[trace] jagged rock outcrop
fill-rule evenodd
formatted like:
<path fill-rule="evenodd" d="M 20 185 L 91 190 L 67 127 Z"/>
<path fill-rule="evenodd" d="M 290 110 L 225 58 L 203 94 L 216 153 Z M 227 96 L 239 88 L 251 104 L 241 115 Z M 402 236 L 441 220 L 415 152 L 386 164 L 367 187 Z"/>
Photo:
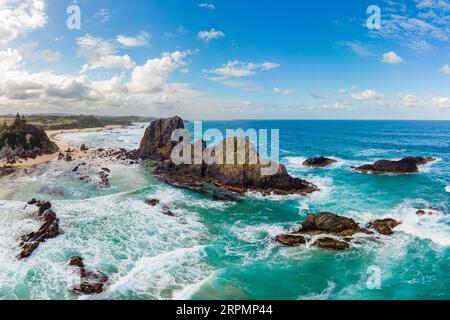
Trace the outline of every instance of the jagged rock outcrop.
<path fill-rule="evenodd" d="M 361 227 L 352 219 L 344 217 L 328 212 L 324 212 L 317 214 L 309 214 L 305 220 L 301 224 L 301 228 L 293 233 L 280 235 L 274 238 L 275 241 L 286 246 L 298 246 L 310 243 L 314 246 L 319 248 L 336 250 L 341 251 L 350 248 L 354 238 L 351 238 L 357 234 L 364 235 L 370 235 L 375 234 L 371 231 Z M 368 224 L 367 228 L 375 230 L 380 234 L 389 235 L 393 233 L 392 229 L 401 224 L 393 219 L 385 219 L 383 220 L 376 220 Z"/>
<path fill-rule="evenodd" d="M 20 123 L 0 129 L 0 159 L 5 158 L 12 158 L 17 157 L 26 159 L 27 158 L 35 158 L 40 155 L 47 154 L 52 154 L 58 152 L 59 150 L 58 146 L 50 140 L 45 131 L 38 127 L 30 124 Z"/>
<path fill-rule="evenodd" d="M 304 161 L 303 164 L 304 165 L 309 167 L 318 168 L 322 168 L 328 166 L 337 162 L 336 160 L 328 158 L 322 156 L 320 157 L 314 158 L 310 158 Z"/>
<path fill-rule="evenodd" d="M 169 160 L 172 150 L 176 143 L 172 141 L 172 133 L 177 129 L 184 129 L 184 121 L 179 117 L 172 117 L 174 118 L 159 119 L 152 122 L 146 130 L 138 151 L 138 156 L 143 159 L 162 160 Z"/>
<path fill-rule="evenodd" d="M 79 281 L 73 286 L 72 290 L 80 294 L 88 295 L 99 294 L 104 291 L 104 287 L 108 281 L 108 276 L 100 272 L 96 272 L 86 271 L 84 263 L 83 258 L 78 256 L 70 257 L 69 266 L 73 267 L 76 273 L 80 277 Z"/>
<path fill-rule="evenodd" d="M 369 233 L 366 229 L 360 228 L 359 224 L 358 224 L 352 219 L 344 217 L 328 212 L 323 212 L 316 215 L 310 213 L 302 223 L 301 229 L 297 233 L 312 235 L 325 234 L 329 234 L 341 237 L 350 237 L 358 233 Z"/>
<path fill-rule="evenodd" d="M 191 147 L 192 151 L 191 156 L 192 157 L 191 164 L 183 164 L 177 165 L 170 159 L 165 161 L 155 169 L 155 173 L 161 177 L 168 183 L 178 185 L 191 185 L 195 188 L 198 183 L 209 183 L 223 189 L 238 193 L 244 193 L 248 191 L 255 191 L 264 194 L 277 194 L 281 195 L 294 194 L 300 194 L 305 195 L 319 190 L 315 185 L 307 181 L 300 179 L 291 177 L 284 166 L 271 161 L 265 161 L 260 158 L 254 146 L 248 139 L 234 137 L 225 139 L 222 143 L 206 149 L 206 144 L 202 141 L 198 141 Z M 203 160 L 195 162 L 196 156 L 195 150 L 199 150 L 200 155 L 203 155 Z M 275 170 L 269 175 L 263 174 L 264 170 L 271 167 Z M 227 155 L 231 154 L 232 161 L 227 161 Z M 207 159 L 214 159 L 214 161 L 204 161 Z"/>
<path fill-rule="evenodd" d="M 415 173 L 419 172 L 419 166 L 424 165 L 437 159 L 430 157 L 407 157 L 398 161 L 382 160 L 378 161 L 373 164 L 369 164 L 358 167 L 352 167 L 354 170 L 365 173 L 382 174 L 402 174 Z"/>
<path fill-rule="evenodd" d="M 57 217 L 55 212 L 51 209 L 52 205 L 49 201 L 39 201 L 34 199 L 27 203 L 30 205 L 34 205 L 38 208 L 37 215 L 40 220 L 44 221 L 44 224 L 40 227 L 38 231 L 34 232 L 24 235 L 20 238 L 20 246 L 22 250 L 18 256 L 18 259 L 23 259 L 28 257 L 36 250 L 40 243 L 42 243 L 49 239 L 57 237 L 60 233 L 59 224 L 59 220 Z"/>

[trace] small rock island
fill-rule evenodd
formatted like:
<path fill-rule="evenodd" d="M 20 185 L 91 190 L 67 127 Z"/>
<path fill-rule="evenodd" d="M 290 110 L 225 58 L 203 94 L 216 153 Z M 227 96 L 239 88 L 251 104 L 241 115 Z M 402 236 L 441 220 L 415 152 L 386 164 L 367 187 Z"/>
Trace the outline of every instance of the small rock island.
<path fill-rule="evenodd" d="M 419 173 L 419 166 L 424 165 L 430 162 L 436 161 L 436 159 L 431 157 L 406 157 L 398 161 L 382 160 L 378 161 L 373 164 L 369 164 L 358 167 L 352 167 L 352 169 L 363 173 L 384 174 L 400 174 Z"/>

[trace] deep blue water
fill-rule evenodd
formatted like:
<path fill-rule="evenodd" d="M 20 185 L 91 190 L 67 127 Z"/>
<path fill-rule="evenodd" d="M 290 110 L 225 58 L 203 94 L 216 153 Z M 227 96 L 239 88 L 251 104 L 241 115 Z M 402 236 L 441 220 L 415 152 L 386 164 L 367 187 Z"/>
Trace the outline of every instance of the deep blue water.
<path fill-rule="evenodd" d="M 112 282 L 106 293 L 98 298 L 113 299 L 172 299 L 176 298 L 211 299 L 450 299 L 450 192 L 450 122 L 428 121 L 211 121 L 203 123 L 204 129 L 280 129 L 280 160 L 291 174 L 312 181 L 322 190 L 307 197 L 265 197 L 249 193 L 242 203 L 215 202 L 204 196 L 164 185 L 153 177 L 150 169 L 142 166 L 124 167 L 112 164 L 112 188 L 105 190 L 79 182 L 62 163 L 50 163 L 31 176 L 1 183 L 15 191 L 0 202 L 0 214 L 3 218 L 0 239 L 5 246 L 0 250 L 0 298 L 42 298 L 73 299 L 78 297 L 67 291 L 66 261 L 73 254 L 84 255 L 89 267 L 108 273 Z M 393 236 L 360 239 L 346 252 L 327 251 L 310 247 L 287 248 L 274 243 L 272 237 L 297 227 L 309 212 L 329 211 L 352 218 L 363 225 L 378 217 L 391 217 L 402 221 Z M 30 260 L 21 263 L 14 260 L 17 236 L 34 224 L 21 210 L 25 201 L 32 197 L 52 198 L 65 234 L 41 246 Z M 406 156 L 433 156 L 439 160 L 423 167 L 418 175 L 370 175 L 354 172 L 348 168 L 382 159 L 399 159 Z M 67 140 L 95 147 L 103 146 L 136 148 L 145 128 L 138 126 L 112 132 L 66 135 Z M 335 158 L 339 162 L 325 169 L 310 169 L 301 165 L 306 158 L 321 155 Z M 178 215 L 175 219 L 164 216 L 160 207 L 150 208 L 142 202 L 151 197 L 158 198 Z M 380 289 L 370 289 L 366 284 L 374 267 L 380 272 Z M 417 209 L 430 206 L 441 209 L 440 215 L 420 217 L 416 215 Z M 63 190 L 64 196 L 49 195 L 48 186 Z"/>

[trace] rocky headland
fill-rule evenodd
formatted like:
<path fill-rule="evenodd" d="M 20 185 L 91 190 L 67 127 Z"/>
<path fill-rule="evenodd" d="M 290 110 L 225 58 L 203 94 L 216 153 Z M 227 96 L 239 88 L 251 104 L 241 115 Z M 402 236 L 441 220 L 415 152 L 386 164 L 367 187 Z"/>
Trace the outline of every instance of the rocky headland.
<path fill-rule="evenodd" d="M 30 158 L 34 159 L 38 156 L 46 154 L 52 154 L 59 151 L 58 146 L 53 142 L 49 138 L 44 130 L 36 126 L 27 123 L 25 119 L 18 116 L 12 125 L 9 126 L 5 125 L 0 129 L 0 159 L 6 158 L 9 162 L 14 163 L 16 158 L 25 159 Z"/>

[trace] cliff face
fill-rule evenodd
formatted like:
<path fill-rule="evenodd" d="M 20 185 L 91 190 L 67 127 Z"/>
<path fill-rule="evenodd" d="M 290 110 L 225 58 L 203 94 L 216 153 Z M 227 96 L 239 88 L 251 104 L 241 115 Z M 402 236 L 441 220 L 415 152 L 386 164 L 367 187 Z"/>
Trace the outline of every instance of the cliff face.
<path fill-rule="evenodd" d="M 58 146 L 50 140 L 45 131 L 38 127 L 28 124 L 21 124 L 0 129 L 0 159 L 8 157 L 31 158 L 44 154 L 52 154 L 60 150 Z"/>
<path fill-rule="evenodd" d="M 178 129 L 184 129 L 184 123 L 182 119 L 178 117 L 154 120 L 146 130 L 138 151 L 138 156 L 143 159 L 162 160 L 169 160 L 173 147 L 177 144 L 171 141 L 172 132 Z"/>
<path fill-rule="evenodd" d="M 211 183 L 221 188 L 240 193 L 244 193 L 248 191 L 256 191 L 266 194 L 307 194 L 319 190 L 316 186 L 309 182 L 291 177 L 283 165 L 261 159 L 252 143 L 248 139 L 234 137 L 226 139 L 219 144 L 210 148 L 206 148 L 206 143 L 198 140 L 194 145 L 190 145 L 191 151 L 191 164 L 175 164 L 170 157 L 173 149 L 178 144 L 171 142 L 171 137 L 174 130 L 184 128 L 183 120 L 175 116 L 175 118 L 157 120 L 148 127 L 142 140 L 139 155 L 143 158 L 158 160 L 162 161 L 155 171 L 163 180 L 169 183 L 184 186 L 195 186 L 200 184 Z M 274 168 L 269 176 L 265 173 L 269 167 Z M 203 156 L 200 160 L 195 158 L 199 153 Z M 231 154 L 233 158 L 226 159 Z"/>

